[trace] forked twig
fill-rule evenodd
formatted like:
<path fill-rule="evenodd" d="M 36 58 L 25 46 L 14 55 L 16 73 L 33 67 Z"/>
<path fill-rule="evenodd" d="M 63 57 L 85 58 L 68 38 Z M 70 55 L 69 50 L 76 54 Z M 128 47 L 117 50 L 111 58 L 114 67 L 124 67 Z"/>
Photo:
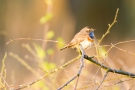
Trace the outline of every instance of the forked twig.
<path fill-rule="evenodd" d="M 80 59 L 81 63 L 79 70 L 77 74 L 78 75 L 76 75 L 72 78 L 59 88 L 57 89 L 60 90 L 66 86 L 72 81 L 78 77 L 79 80 L 79 77 L 84 66 L 84 51 L 82 47 L 82 45 L 80 45 L 80 48 L 82 55 Z M 75 86 L 75 90 L 76 90 L 77 85 L 78 81 L 78 79 Z"/>

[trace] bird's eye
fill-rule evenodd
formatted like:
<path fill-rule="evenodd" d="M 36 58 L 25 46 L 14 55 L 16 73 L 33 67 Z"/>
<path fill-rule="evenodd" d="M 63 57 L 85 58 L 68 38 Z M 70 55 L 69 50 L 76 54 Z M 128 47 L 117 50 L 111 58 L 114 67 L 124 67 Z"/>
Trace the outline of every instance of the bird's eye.
<path fill-rule="evenodd" d="M 87 31 L 89 34 L 90 30 L 91 29 L 86 29 L 86 33 Z"/>
<path fill-rule="evenodd" d="M 93 39 L 94 39 L 94 32 L 90 32 L 89 35 L 90 38 Z"/>

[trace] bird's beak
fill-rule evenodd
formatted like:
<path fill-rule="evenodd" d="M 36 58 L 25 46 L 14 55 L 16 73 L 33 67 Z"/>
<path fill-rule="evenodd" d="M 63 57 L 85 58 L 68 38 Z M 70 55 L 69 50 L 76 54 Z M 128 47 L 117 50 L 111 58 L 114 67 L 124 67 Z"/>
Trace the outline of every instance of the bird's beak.
<path fill-rule="evenodd" d="M 97 29 L 92 29 L 92 31 L 95 31 Z"/>

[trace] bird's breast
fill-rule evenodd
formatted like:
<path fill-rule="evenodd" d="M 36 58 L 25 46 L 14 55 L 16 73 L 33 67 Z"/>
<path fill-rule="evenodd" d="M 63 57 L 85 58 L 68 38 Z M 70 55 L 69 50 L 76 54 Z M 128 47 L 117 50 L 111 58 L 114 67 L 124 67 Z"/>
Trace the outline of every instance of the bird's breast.
<path fill-rule="evenodd" d="M 92 46 L 93 42 L 93 40 L 89 40 L 88 38 L 86 39 L 80 43 L 82 45 L 83 49 L 87 49 L 87 48 Z"/>

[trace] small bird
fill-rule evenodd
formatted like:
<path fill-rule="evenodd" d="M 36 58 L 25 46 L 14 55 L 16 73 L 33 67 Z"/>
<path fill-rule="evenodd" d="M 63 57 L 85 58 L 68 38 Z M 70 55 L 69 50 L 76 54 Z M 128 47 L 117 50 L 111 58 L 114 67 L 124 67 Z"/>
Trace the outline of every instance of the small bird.
<path fill-rule="evenodd" d="M 76 34 L 69 44 L 68 44 L 64 47 L 60 49 L 60 51 L 67 48 L 72 48 L 78 51 L 79 50 L 80 52 L 80 47 L 79 47 L 81 43 L 83 50 L 86 50 L 87 48 L 92 46 L 94 39 L 94 32 L 93 32 L 95 29 L 87 27 L 84 27 L 81 31 Z"/>

